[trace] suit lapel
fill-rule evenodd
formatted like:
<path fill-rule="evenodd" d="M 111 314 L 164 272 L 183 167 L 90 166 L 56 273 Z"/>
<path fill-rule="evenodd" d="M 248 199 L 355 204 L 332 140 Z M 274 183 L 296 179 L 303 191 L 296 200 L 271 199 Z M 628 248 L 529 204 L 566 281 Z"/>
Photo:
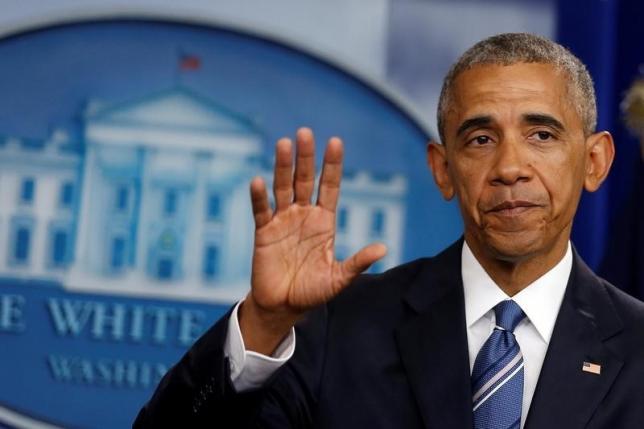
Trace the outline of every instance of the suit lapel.
<path fill-rule="evenodd" d="M 542 368 L 525 427 L 529 429 L 534 428 L 562 427 L 573 429 L 586 427 L 594 412 L 608 391 L 623 364 L 619 357 L 614 355 L 602 342 L 618 334 L 622 326 L 621 322 L 606 291 L 598 279 L 575 253 L 572 272 Z M 584 362 L 588 362 L 601 365 L 601 371 L 599 375 L 581 370 Z"/>
<path fill-rule="evenodd" d="M 406 299 L 415 314 L 395 332 L 401 358 L 425 424 L 429 428 L 472 428 L 470 373 L 468 356 L 462 283 L 460 272 L 460 259 L 462 239 L 432 261 L 409 290 Z"/>

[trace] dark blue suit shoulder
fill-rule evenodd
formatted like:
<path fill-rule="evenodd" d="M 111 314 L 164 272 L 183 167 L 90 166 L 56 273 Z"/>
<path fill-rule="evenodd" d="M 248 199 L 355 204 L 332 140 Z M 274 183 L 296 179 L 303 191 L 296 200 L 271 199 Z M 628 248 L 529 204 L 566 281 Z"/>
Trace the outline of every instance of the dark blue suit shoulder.
<path fill-rule="evenodd" d="M 644 338 L 644 303 L 636 298 L 628 294 L 607 281 L 602 279 L 601 283 L 609 295 L 617 311 L 619 316 L 626 325 L 636 327 Z"/>
<path fill-rule="evenodd" d="M 385 303 L 391 303 L 391 301 L 400 299 L 417 278 L 420 272 L 432 264 L 434 258 L 421 258 L 399 265 L 381 273 L 375 274 L 363 274 L 357 277 L 345 290 L 329 303 L 329 308 L 341 307 L 348 304 L 353 305 L 358 302 L 368 305 L 372 305 L 380 302 Z"/>

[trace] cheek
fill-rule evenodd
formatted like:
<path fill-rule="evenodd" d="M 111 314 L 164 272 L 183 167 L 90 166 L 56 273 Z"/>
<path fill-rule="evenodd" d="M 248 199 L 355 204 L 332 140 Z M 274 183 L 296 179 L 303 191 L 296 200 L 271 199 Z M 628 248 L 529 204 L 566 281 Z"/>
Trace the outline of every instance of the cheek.
<path fill-rule="evenodd" d="M 484 190 L 485 176 L 482 172 L 480 165 L 476 166 L 472 163 L 462 162 L 452 176 L 453 183 L 458 184 L 456 188 L 457 197 L 459 201 L 465 220 L 472 219 L 478 224 L 480 221 L 478 206 Z"/>
<path fill-rule="evenodd" d="M 553 207 L 553 216 L 557 217 L 563 214 L 569 215 L 574 213 L 583 185 L 583 172 L 584 168 L 583 163 L 579 160 L 563 156 L 557 162 L 553 162 L 552 158 L 545 164 L 551 167 L 541 171 L 541 180 L 545 187 Z"/>

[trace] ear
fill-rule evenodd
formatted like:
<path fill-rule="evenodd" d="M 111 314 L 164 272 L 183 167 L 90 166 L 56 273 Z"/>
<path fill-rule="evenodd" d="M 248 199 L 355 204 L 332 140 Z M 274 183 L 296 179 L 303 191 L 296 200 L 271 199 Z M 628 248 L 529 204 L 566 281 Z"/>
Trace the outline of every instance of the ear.
<path fill-rule="evenodd" d="M 455 193 L 451 178 L 448 171 L 448 164 L 445 146 L 434 141 L 430 141 L 427 146 L 427 162 L 433 176 L 434 180 L 442 195 L 447 200 L 451 200 L 454 196 Z"/>
<path fill-rule="evenodd" d="M 615 154 L 615 150 L 612 136 L 606 131 L 602 131 L 591 135 L 586 140 L 586 166 L 584 187 L 587 191 L 592 192 L 596 191 L 600 186 L 607 176 L 613 161 Z"/>

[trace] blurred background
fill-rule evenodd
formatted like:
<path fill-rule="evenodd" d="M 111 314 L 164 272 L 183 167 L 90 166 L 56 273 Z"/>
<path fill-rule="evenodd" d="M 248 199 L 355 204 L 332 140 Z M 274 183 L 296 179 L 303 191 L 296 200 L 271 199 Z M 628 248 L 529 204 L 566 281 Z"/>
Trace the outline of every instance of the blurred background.
<path fill-rule="evenodd" d="M 341 259 L 373 239 L 387 242 L 391 253 L 371 271 L 381 271 L 404 261 L 434 254 L 461 236 L 461 225 L 455 204 L 442 201 L 423 162 L 426 141 L 437 136 L 435 110 L 443 75 L 460 54 L 479 39 L 501 32 L 532 32 L 558 40 L 586 63 L 596 83 L 600 129 L 612 131 L 618 153 L 610 178 L 598 193 L 584 196 L 574 226 L 573 243 L 590 267 L 635 297 L 644 298 L 644 144 L 644 52 L 643 3 L 633 0 L 303 0 L 68 1 L 2 0 L 0 18 L 0 344 L 0 427 L 128 427 L 168 367 L 248 289 L 252 228 L 247 183 L 255 175 L 262 175 L 270 184 L 273 141 L 307 124 L 318 134 L 318 154 L 329 136 L 340 135 L 346 144 L 345 178 L 338 216 L 337 254 Z"/>

